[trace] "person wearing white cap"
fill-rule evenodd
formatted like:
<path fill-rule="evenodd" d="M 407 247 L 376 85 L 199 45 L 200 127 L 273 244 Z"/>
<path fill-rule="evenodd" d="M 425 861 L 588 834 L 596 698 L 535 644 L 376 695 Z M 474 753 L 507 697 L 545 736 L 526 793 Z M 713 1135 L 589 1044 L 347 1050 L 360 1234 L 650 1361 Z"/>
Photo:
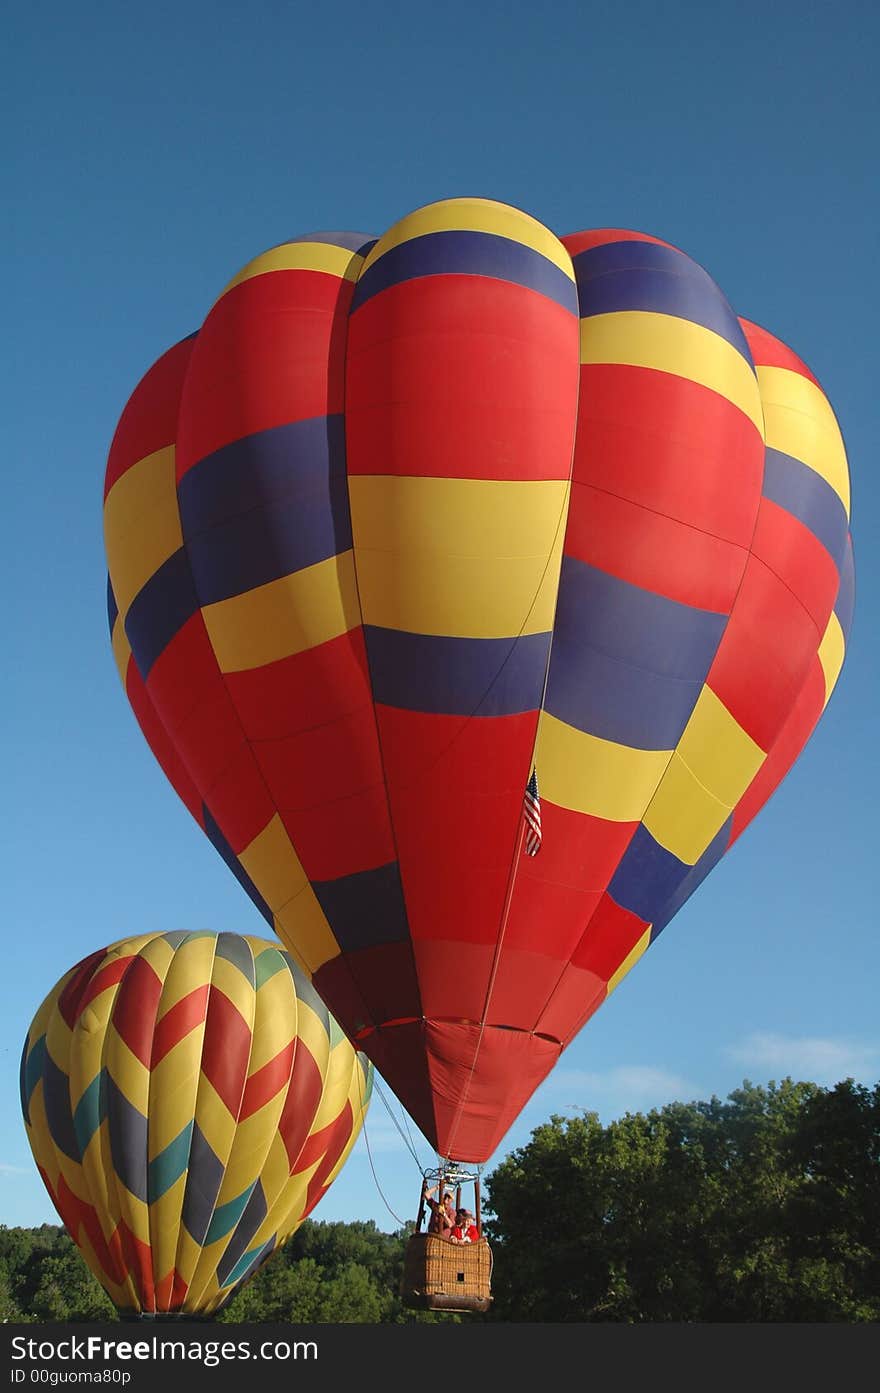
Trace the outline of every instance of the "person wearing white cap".
<path fill-rule="evenodd" d="M 456 1223 L 449 1236 L 452 1242 L 456 1244 L 464 1244 L 478 1241 L 480 1234 L 474 1222 L 474 1216 L 470 1210 L 462 1207 L 456 1211 Z"/>

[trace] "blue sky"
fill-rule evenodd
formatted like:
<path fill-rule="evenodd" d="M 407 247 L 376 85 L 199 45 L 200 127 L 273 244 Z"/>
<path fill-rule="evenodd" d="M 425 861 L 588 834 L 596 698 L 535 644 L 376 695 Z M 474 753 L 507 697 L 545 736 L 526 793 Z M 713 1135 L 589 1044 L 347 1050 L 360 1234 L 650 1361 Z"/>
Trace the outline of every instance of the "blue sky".
<path fill-rule="evenodd" d="M 107 636 L 101 502 L 106 453 L 121 409 L 139 377 L 163 349 L 195 329 L 238 267 L 272 245 L 318 228 L 380 232 L 420 204 L 453 195 L 478 194 L 519 205 L 561 234 L 600 225 L 637 228 L 677 244 L 708 269 L 736 310 L 787 340 L 820 379 L 844 430 L 853 482 L 857 613 L 841 681 L 806 752 L 770 804 L 566 1053 L 504 1141 L 495 1162 L 551 1113 L 594 1108 L 604 1120 L 673 1100 L 724 1096 L 744 1080 L 880 1078 L 876 888 L 877 533 L 878 93 L 875 68 L 880 12 L 869 0 L 831 4 L 567 3 L 336 4 L 325 9 L 290 3 L 155 3 L 147 7 L 33 2 L 7 17 L 5 293 L 3 578 L 5 646 L 2 915 L 7 953 L 0 981 L 0 1223 L 56 1221 L 27 1146 L 16 1093 L 19 1053 L 31 1016 L 54 981 L 85 953 L 129 933 L 201 927 L 266 935 L 266 926 L 163 778 L 139 731 L 120 687 Z M 400 1109 L 381 1082 L 366 1132 L 315 1218 L 371 1218 L 388 1230 L 416 1211 L 419 1176 Z M 429 1144 L 408 1124 L 417 1158 L 431 1164 Z"/>

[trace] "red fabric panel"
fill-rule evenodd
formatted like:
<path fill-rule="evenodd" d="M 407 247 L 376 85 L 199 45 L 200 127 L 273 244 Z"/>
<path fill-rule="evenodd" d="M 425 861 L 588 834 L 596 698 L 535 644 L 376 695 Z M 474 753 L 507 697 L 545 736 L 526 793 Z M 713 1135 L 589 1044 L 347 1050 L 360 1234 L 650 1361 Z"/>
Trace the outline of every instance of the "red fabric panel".
<path fill-rule="evenodd" d="M 767 801 L 785 777 L 806 744 L 824 708 L 825 692 L 825 677 L 820 660 L 817 655 L 812 662 L 796 702 L 760 770 L 738 803 L 734 813 L 729 846 L 738 838 Z"/>
<path fill-rule="evenodd" d="M 538 713 L 506 717 L 465 719 L 376 706 L 405 898 L 413 938 L 436 938 L 494 942 L 500 928 L 510 866 L 521 821 L 523 796 L 533 750 Z"/>
<path fill-rule="evenodd" d="M 237 856 L 263 830 L 274 815 L 276 810 L 267 790 L 262 776 L 254 761 L 252 751 L 248 745 L 241 744 L 224 771 L 205 793 L 205 800 L 225 839 Z"/>
<path fill-rule="evenodd" d="M 203 984 L 187 994 L 172 1006 L 156 1024 L 149 1067 L 153 1069 L 177 1043 L 183 1039 L 205 1019 L 208 999 L 208 984 Z"/>
<path fill-rule="evenodd" d="M 817 644 L 826 627 L 837 596 L 840 581 L 837 567 L 826 548 L 805 525 L 779 505 L 766 498 L 761 503 L 752 550 L 753 554 L 763 560 L 800 600 L 817 627 Z"/>
<path fill-rule="evenodd" d="M 218 673 L 211 684 L 200 688 L 198 702 L 175 731 L 175 742 L 197 787 L 205 794 L 228 766 L 238 750 L 244 743 L 244 734 L 222 677 Z"/>
<path fill-rule="evenodd" d="M 286 1151 L 291 1175 L 298 1167 L 298 1161 L 309 1132 L 310 1125 L 316 1114 L 323 1091 L 323 1080 L 313 1056 L 300 1037 L 295 1040 L 295 1049 L 292 1073 L 278 1126 L 278 1130 Z"/>
<path fill-rule="evenodd" d="M 718 393 L 684 378 L 647 368 L 604 364 L 582 366 L 574 470 L 574 481 L 607 491 L 747 549 L 754 529 L 763 478 L 764 446 L 758 431 L 742 411 Z"/>
<path fill-rule="evenodd" d="M 177 439 L 177 480 L 194 464 L 223 445 L 247 435 L 295 421 L 344 411 L 344 350 L 345 320 L 353 291 L 353 284 L 329 274 L 309 271 L 278 271 L 254 277 L 229 290 L 211 310 L 199 335 L 181 406 Z"/>
<path fill-rule="evenodd" d="M 369 1036 L 369 1056 L 379 1073 L 393 1093 L 403 1102 L 409 1115 L 432 1145 L 436 1142 L 432 1096 L 424 1045 L 425 1037 L 425 1022 L 419 1021 L 376 1031 Z M 323 994 L 319 974 L 315 979 L 316 986 Z"/>
<path fill-rule="evenodd" d="M 198 823 L 203 826 L 202 797 L 173 743 L 149 695 L 134 661 L 131 657 L 126 668 L 126 693 L 139 725 L 154 756 L 180 798 Z"/>
<path fill-rule="evenodd" d="M 636 231 L 620 229 L 595 229 L 568 234 L 560 239 L 572 257 L 593 247 L 621 241 L 638 241 L 652 243 L 668 247 L 673 245 L 653 236 Z"/>
<path fill-rule="evenodd" d="M 553 995 L 568 964 L 568 958 L 561 959 L 535 949 L 530 951 L 510 946 L 505 940 L 493 986 L 487 1018 L 488 1024 L 511 1027 L 526 1031 L 536 1030 L 549 1000 Z M 574 935 L 579 935 L 583 928 L 584 916 L 580 915 Z"/>
<path fill-rule="evenodd" d="M 240 1114 L 240 1120 L 251 1116 L 286 1087 L 290 1076 L 296 1042 L 292 1040 L 259 1070 L 249 1076 L 245 1088 Z"/>
<path fill-rule="evenodd" d="M 354 979 L 344 955 L 340 955 L 323 964 L 313 976 L 314 986 L 345 1033 L 352 1040 L 366 1030 L 372 1030 L 380 1021 L 374 1020 Z M 371 1036 L 370 1057 L 374 1059 Z"/>
<path fill-rule="evenodd" d="M 381 944 L 345 954 L 346 966 L 356 981 L 358 990 L 366 1003 L 372 1021 L 377 1025 L 419 1019 L 423 1013 L 411 942 L 407 940 Z M 316 986 L 321 990 L 316 976 Z"/>
<path fill-rule="evenodd" d="M 117 1033 L 136 1057 L 145 1067 L 149 1068 L 158 1007 L 162 992 L 162 983 L 154 970 L 144 958 L 135 956 L 130 962 L 115 999 L 112 1014 L 112 1023 Z"/>
<path fill-rule="evenodd" d="M 466 478 L 523 479 L 563 479 L 569 477 L 578 385 L 578 322 L 575 316 L 539 293 L 505 281 L 470 275 L 435 275 L 404 281 L 371 298 L 355 312 L 350 321 L 346 388 L 348 474 L 390 474 Z"/>
<path fill-rule="evenodd" d="M 202 1070 L 233 1118 L 237 1119 L 246 1081 L 252 1041 L 252 1030 L 237 1008 L 216 985 L 212 984 L 210 990 L 202 1055 Z"/>
<path fill-rule="evenodd" d="M 364 700 L 370 700 L 370 688 L 363 632 L 358 628 L 308 650 L 252 670 L 225 674 L 227 688 L 249 738 L 256 741 L 276 739 L 329 722 L 354 709 Z"/>
<path fill-rule="evenodd" d="M 650 926 L 635 914 L 621 907 L 609 895 L 604 894 L 585 930 L 580 944 L 572 955 L 572 964 L 587 970 L 607 983 Z"/>
<path fill-rule="evenodd" d="M 743 584 L 706 682 L 752 739 L 764 750 L 769 752 L 795 702 L 820 640 L 814 623 L 787 585 L 776 577 L 758 557 L 749 558 Z"/>
<path fill-rule="evenodd" d="M 783 342 L 759 326 L 741 317 L 739 322 L 745 334 L 756 367 L 761 366 L 773 366 L 785 368 L 797 372 L 806 377 L 822 390 L 820 384 L 803 361 Z"/>
<path fill-rule="evenodd" d="M 543 841 L 539 856 L 523 859 L 519 867 L 513 905 L 517 903 L 523 882 L 541 881 L 556 882 L 592 892 L 601 892 L 609 883 L 639 824 L 635 822 L 615 822 L 559 807 L 542 796 L 541 803 Z"/>
<path fill-rule="evenodd" d="M 564 970 L 537 1024 L 537 1028 L 541 1033 L 560 1039 L 564 1047 L 568 1044 L 607 997 L 607 983 L 590 970 L 569 964 Z"/>
<path fill-rule="evenodd" d="M 385 788 L 382 784 L 336 802 L 297 810 L 286 810 L 281 813 L 282 820 L 308 877 L 316 881 L 332 880 L 360 871 L 378 868 L 395 860 L 397 854 L 388 816 Z"/>
<path fill-rule="evenodd" d="M 354 1121 L 351 1105 L 347 1099 L 339 1115 L 325 1132 L 324 1141 L 324 1154 L 309 1182 L 304 1211 L 304 1216 L 311 1212 L 328 1187 L 325 1183 L 333 1168 L 337 1163 L 351 1135 Z"/>
<path fill-rule="evenodd" d="M 147 692 L 168 732 L 176 740 L 179 727 L 202 699 L 204 694 L 219 678 L 219 668 L 200 612 L 193 615 L 174 636 L 152 665 L 146 683 Z"/>
<path fill-rule="evenodd" d="M 107 950 L 105 946 L 88 956 L 75 968 L 58 998 L 58 1010 L 68 1027 L 72 1029 L 82 1009 L 84 1000 L 90 999 L 90 990 L 95 970 L 105 956 Z M 118 960 L 126 967 L 130 957 Z"/>
<path fill-rule="evenodd" d="M 479 1020 L 483 1011 L 495 953 L 494 943 L 462 942 L 449 937 L 445 939 L 416 939 L 412 946 L 419 981 L 423 1014 L 428 1017 Z M 454 924 L 450 923 L 447 930 L 454 930 Z"/>
<path fill-rule="evenodd" d="M 492 1155 L 518 1114 L 557 1061 L 560 1050 L 558 1042 L 527 1033 L 488 1026 L 481 1031 L 475 1024 L 427 1021 L 425 1031 L 425 1046 L 434 1101 L 437 1151 L 445 1158 L 480 1164 Z"/>
<path fill-rule="evenodd" d="M 560 962 L 568 961 L 599 901 L 601 892 L 527 875 L 523 864 L 518 873 L 504 934 L 504 952 L 516 948 L 539 952 Z M 523 856 L 523 862 L 532 860 Z"/>
<path fill-rule="evenodd" d="M 261 741 L 254 746 L 254 753 L 273 800 L 284 812 L 306 809 L 316 804 L 334 801 L 375 786 L 384 788 L 382 767 L 376 733 L 376 722 L 373 708 L 370 704 L 281 739 Z"/>
<path fill-rule="evenodd" d="M 194 339 L 186 339 L 167 351 L 147 372 L 136 387 L 122 413 L 111 444 L 105 478 L 104 499 L 118 478 L 135 463 L 158 450 L 175 444 L 181 391 L 194 344 Z"/>
<path fill-rule="evenodd" d="M 564 553 L 632 584 L 687 605 L 724 614 L 729 613 L 745 567 L 747 549 L 594 487 L 578 484 L 572 490 Z"/>

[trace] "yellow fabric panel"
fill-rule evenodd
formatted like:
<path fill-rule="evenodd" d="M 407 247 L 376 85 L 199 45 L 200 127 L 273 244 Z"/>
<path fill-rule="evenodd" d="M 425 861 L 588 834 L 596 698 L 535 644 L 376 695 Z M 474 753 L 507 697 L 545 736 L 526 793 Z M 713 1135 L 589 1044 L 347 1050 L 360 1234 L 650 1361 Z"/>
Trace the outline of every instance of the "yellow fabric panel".
<path fill-rule="evenodd" d="M 538 252 L 558 267 L 574 282 L 575 276 L 570 255 L 556 236 L 536 219 L 516 208 L 493 200 L 467 197 L 449 199 L 426 205 L 403 218 L 381 237 L 364 261 L 364 272 L 389 250 L 417 237 L 444 231 L 476 231 L 504 237 L 529 247 Z"/>
<path fill-rule="evenodd" d="M 584 318 L 580 326 L 581 364 L 622 364 L 659 370 L 693 381 L 722 395 L 747 415 L 763 438 L 764 430 L 761 399 L 756 378 L 748 363 L 729 342 L 705 327 L 673 316 L 645 311 L 621 311 Z"/>
<path fill-rule="evenodd" d="M 310 883 L 280 817 L 276 812 L 263 829 L 239 855 L 238 859 L 247 874 L 260 889 L 260 893 L 273 912 L 299 894 Z"/>
<path fill-rule="evenodd" d="M 249 1078 L 271 1060 L 295 1038 L 298 1026 L 298 1001 L 292 976 L 284 964 L 284 971 L 278 971 L 258 987 L 253 1037 L 248 1072 Z"/>
<path fill-rule="evenodd" d="M 175 1268 L 179 1235 L 182 1224 L 181 1219 L 187 1180 L 186 1171 L 149 1207 L 150 1239 L 152 1267 L 155 1280 L 158 1284 Z"/>
<path fill-rule="evenodd" d="M 751 783 L 767 755 L 743 729 L 712 690 L 704 685 L 677 748 L 677 754 L 707 791 L 731 810 Z"/>
<path fill-rule="evenodd" d="M 124 627 L 124 623 L 121 615 L 117 615 L 113 628 L 111 642 L 113 655 L 124 689 L 127 683 L 128 663 L 132 656 L 131 649 Z"/>
<path fill-rule="evenodd" d="M 153 1106 L 150 1111 L 148 1156 L 151 1161 L 176 1139 L 193 1117 L 201 1068 L 201 1060 L 204 1037 L 204 1021 L 175 1045 L 155 1066 L 152 1072 Z"/>
<path fill-rule="evenodd" d="M 364 258 L 350 249 L 326 243 L 304 241 L 282 244 L 269 250 L 255 258 L 239 271 L 225 287 L 219 299 L 234 287 L 257 276 L 271 272 L 301 270 L 323 272 L 353 282 L 357 280 Z"/>
<path fill-rule="evenodd" d="M 836 613 L 832 611 L 829 621 L 819 647 L 818 654 L 823 669 L 826 690 L 825 703 L 826 706 L 839 677 L 845 654 L 845 637 Z"/>
<path fill-rule="evenodd" d="M 297 962 L 310 977 L 326 962 L 340 955 L 340 947 L 332 933 L 325 915 L 310 885 L 308 885 L 275 913 L 274 930 Z"/>
<path fill-rule="evenodd" d="M 256 998 L 254 988 L 239 968 L 232 962 L 217 954 L 214 961 L 211 978 L 211 985 L 221 990 L 237 1010 L 251 1031 L 253 1030 L 256 1005 Z"/>
<path fill-rule="evenodd" d="M 496 481 L 387 476 L 353 476 L 349 484 L 358 585 L 365 623 L 408 632 L 470 638 L 501 638 L 550 631 L 554 617 L 570 487 L 568 481 Z"/>
<path fill-rule="evenodd" d="M 267 1203 L 267 1211 L 270 1215 L 273 1206 L 283 1194 L 289 1178 L 289 1165 L 286 1149 L 279 1132 L 275 1132 L 261 1175 L 261 1183 Z"/>
<path fill-rule="evenodd" d="M 239 1119 L 234 1140 L 215 1206 L 215 1210 L 235 1199 L 252 1186 L 259 1177 L 274 1135 L 280 1121 L 285 1095 L 284 1088 L 248 1118 Z"/>
<path fill-rule="evenodd" d="M 625 822 L 641 820 L 671 758 L 672 751 L 646 751 L 621 745 L 580 731 L 544 712 L 540 723 L 535 762 L 540 772 L 541 796 L 562 807 L 613 821 Z"/>
<path fill-rule="evenodd" d="M 687 865 L 694 865 L 730 814 L 731 809 L 706 790 L 676 752 L 673 757 L 643 818 L 644 825 L 656 841 Z"/>
<path fill-rule="evenodd" d="M 187 1231 L 185 1227 L 181 1224 L 179 1228 L 175 1258 L 175 1267 L 184 1282 L 190 1285 L 201 1253 L 201 1245 L 197 1243 Z M 192 1293 L 187 1293 L 190 1298 Z"/>
<path fill-rule="evenodd" d="M 850 482 L 845 448 L 837 420 L 827 399 L 819 388 L 800 373 L 785 368 L 761 366 L 756 369 L 763 404 L 767 446 L 790 455 L 806 464 L 825 479 L 843 501 L 848 516 L 850 511 Z"/>
<path fill-rule="evenodd" d="M 236 1121 L 231 1115 L 225 1103 L 216 1092 L 203 1072 L 200 1081 L 195 1120 L 197 1125 L 217 1157 L 224 1164 L 231 1148 L 234 1136 Z"/>
<path fill-rule="evenodd" d="M 611 994 L 639 959 L 643 956 L 650 944 L 651 927 L 649 927 L 635 945 L 609 980 L 607 987 L 607 995 Z"/>
<path fill-rule="evenodd" d="M 183 540 L 177 501 L 175 474 L 175 447 L 171 445 L 146 456 L 120 476 L 108 493 L 104 507 L 104 529 L 106 552 L 113 591 L 123 620 L 133 599 L 162 564 L 182 546 Z"/>
<path fill-rule="evenodd" d="M 237 596 L 204 607 L 202 612 L 212 646 L 222 673 L 253 669 L 316 646 L 347 632 L 361 622 L 352 552 L 348 551 Z"/>

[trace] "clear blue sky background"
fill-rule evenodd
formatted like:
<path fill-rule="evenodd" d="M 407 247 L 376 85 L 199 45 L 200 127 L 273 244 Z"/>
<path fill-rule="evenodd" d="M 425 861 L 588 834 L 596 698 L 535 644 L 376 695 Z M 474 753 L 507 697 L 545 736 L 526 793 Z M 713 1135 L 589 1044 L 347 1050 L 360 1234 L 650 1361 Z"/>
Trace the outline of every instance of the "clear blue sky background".
<path fill-rule="evenodd" d="M 679 245 L 710 271 L 736 310 L 788 340 L 821 380 L 843 426 L 853 479 L 857 614 L 841 682 L 805 754 L 772 802 L 567 1052 L 496 1153 L 495 1162 L 551 1113 L 595 1108 L 604 1120 L 669 1101 L 725 1096 L 744 1080 L 880 1078 L 877 903 L 878 329 L 878 7 L 871 3 L 557 3 L 295 3 L 158 0 L 148 6 L 32 1 L 7 12 L 2 126 L 5 151 L 3 458 L 3 965 L 0 974 L 0 1223 L 56 1221 L 27 1147 L 17 1096 L 18 1055 L 32 1014 L 54 981 L 83 954 L 128 933 L 202 927 L 267 935 L 266 926 L 163 778 L 122 694 L 107 635 L 101 504 L 106 453 L 121 409 L 139 377 L 166 346 L 197 328 L 217 294 L 243 263 L 274 244 L 315 229 L 383 230 L 417 205 L 472 193 L 515 203 L 561 233 L 607 224 L 644 230 Z M 362 1139 L 315 1218 L 371 1218 L 388 1230 L 416 1210 L 419 1171 L 381 1099 L 375 1101 Z M 410 1128 L 422 1164 L 432 1161 L 427 1142 Z"/>

